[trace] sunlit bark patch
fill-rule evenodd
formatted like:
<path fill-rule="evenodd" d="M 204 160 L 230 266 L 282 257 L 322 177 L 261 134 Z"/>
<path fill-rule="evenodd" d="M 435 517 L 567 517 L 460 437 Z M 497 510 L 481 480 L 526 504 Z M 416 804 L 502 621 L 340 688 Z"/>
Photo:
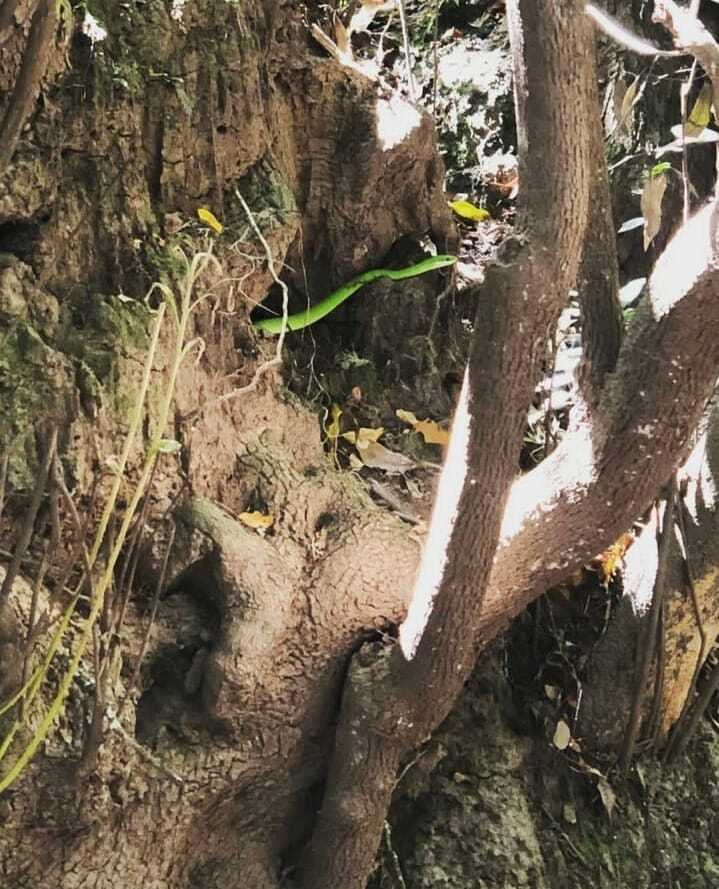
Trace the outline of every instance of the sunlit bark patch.
<path fill-rule="evenodd" d="M 400 629 L 400 645 L 404 655 L 409 660 L 414 656 L 431 611 L 433 602 L 442 581 L 447 563 L 447 552 L 456 521 L 459 500 L 466 481 L 469 462 L 470 414 L 468 409 L 469 395 L 468 375 L 465 370 L 460 396 L 455 416 L 447 455 L 440 478 L 435 506 L 426 543 L 423 552 L 413 595 L 406 618 Z"/>

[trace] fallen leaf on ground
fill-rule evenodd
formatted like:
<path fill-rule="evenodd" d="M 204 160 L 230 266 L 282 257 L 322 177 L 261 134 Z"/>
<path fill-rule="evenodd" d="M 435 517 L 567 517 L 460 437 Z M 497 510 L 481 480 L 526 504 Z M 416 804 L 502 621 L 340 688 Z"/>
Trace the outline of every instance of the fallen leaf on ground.
<path fill-rule="evenodd" d="M 360 427 L 359 429 L 346 432 L 342 434 L 343 438 L 349 441 L 356 446 L 358 450 L 362 450 L 368 447 L 369 444 L 376 443 L 384 432 L 384 427 L 375 428 L 365 427 Z"/>
<path fill-rule="evenodd" d="M 238 518 L 248 527 L 258 530 L 266 530 L 272 526 L 275 518 L 271 515 L 265 514 L 259 511 L 253 511 L 251 512 L 243 512 L 239 514 Z"/>
<path fill-rule="evenodd" d="M 366 446 L 358 450 L 359 456 L 366 467 L 380 469 L 390 474 L 402 474 L 416 468 L 416 463 L 404 455 L 390 450 L 377 442 L 367 442 Z"/>
<path fill-rule="evenodd" d="M 616 802 L 616 794 L 606 778 L 603 777 L 599 779 L 597 786 L 599 793 L 608 816 L 611 819 Z"/>
<path fill-rule="evenodd" d="M 397 409 L 396 416 L 401 420 L 409 424 L 419 433 L 423 436 L 425 443 L 430 444 L 438 444 L 444 447 L 448 446 L 450 434 L 448 430 L 440 426 L 437 422 L 430 420 L 418 420 L 413 412 Z"/>
<path fill-rule="evenodd" d="M 198 208 L 197 213 L 199 219 L 213 229 L 217 234 L 221 234 L 225 228 L 208 208 Z"/>

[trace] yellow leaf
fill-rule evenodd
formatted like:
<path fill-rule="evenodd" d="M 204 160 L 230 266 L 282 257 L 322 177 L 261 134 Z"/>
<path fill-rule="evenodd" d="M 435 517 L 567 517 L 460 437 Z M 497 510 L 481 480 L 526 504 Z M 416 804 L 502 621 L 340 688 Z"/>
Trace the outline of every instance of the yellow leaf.
<path fill-rule="evenodd" d="M 421 434 L 427 444 L 437 444 L 446 447 L 449 442 L 449 431 L 443 428 L 435 421 L 427 420 L 416 422 L 415 430 Z"/>
<path fill-rule="evenodd" d="M 197 214 L 199 219 L 213 229 L 218 234 L 222 234 L 224 227 L 210 210 L 204 207 L 197 209 Z"/>
<path fill-rule="evenodd" d="M 414 413 L 409 411 L 406 411 L 402 409 L 397 409 L 395 413 L 398 418 L 404 422 L 408 423 L 410 425 L 415 426 L 418 421 Z"/>
<path fill-rule="evenodd" d="M 457 200 L 448 202 L 449 206 L 456 214 L 462 218 L 474 221 L 484 221 L 490 218 L 490 214 L 487 210 L 477 207 L 468 201 L 464 200 Z"/>
<path fill-rule="evenodd" d="M 634 541 L 634 537 L 631 533 L 627 532 L 617 541 L 599 556 L 599 565 L 602 581 L 606 587 L 613 577 L 625 554 Z"/>
<path fill-rule="evenodd" d="M 425 443 L 430 444 L 438 444 L 446 448 L 449 441 L 449 431 L 443 428 L 435 421 L 427 420 L 419 421 L 412 412 L 399 409 L 395 412 L 399 419 L 413 426 L 414 429 L 423 436 Z"/>
<path fill-rule="evenodd" d="M 337 439 L 340 433 L 340 419 L 343 412 L 341 407 L 337 404 L 332 404 L 330 411 L 331 418 L 331 422 L 325 425 L 325 433 L 328 439 Z"/>
<path fill-rule="evenodd" d="M 711 83 L 707 80 L 703 85 L 685 124 L 684 131 L 685 135 L 689 137 L 695 137 L 701 134 L 702 132 L 710 122 L 713 102 L 713 92 Z"/>
<path fill-rule="evenodd" d="M 238 515 L 239 519 L 246 525 L 251 528 L 258 530 L 266 530 L 272 526 L 274 522 L 274 517 L 257 511 L 251 512 L 243 512 Z"/>
<path fill-rule="evenodd" d="M 384 427 L 375 428 L 361 427 L 359 429 L 343 433 L 342 437 L 356 446 L 358 450 L 364 449 L 371 443 L 376 443 L 384 432 Z"/>

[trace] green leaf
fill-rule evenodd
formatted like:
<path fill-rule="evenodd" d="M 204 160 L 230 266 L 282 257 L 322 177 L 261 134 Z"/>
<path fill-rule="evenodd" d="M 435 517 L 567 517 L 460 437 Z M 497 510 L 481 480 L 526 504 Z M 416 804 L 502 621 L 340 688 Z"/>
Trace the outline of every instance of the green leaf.
<path fill-rule="evenodd" d="M 660 175 L 665 172 L 672 169 L 671 163 L 667 162 L 660 162 L 652 167 L 650 170 L 650 179 Z"/>
<path fill-rule="evenodd" d="M 178 452 L 182 447 L 181 443 L 175 440 L 169 439 L 161 439 L 158 444 L 158 452 L 163 453 L 170 454 Z"/>

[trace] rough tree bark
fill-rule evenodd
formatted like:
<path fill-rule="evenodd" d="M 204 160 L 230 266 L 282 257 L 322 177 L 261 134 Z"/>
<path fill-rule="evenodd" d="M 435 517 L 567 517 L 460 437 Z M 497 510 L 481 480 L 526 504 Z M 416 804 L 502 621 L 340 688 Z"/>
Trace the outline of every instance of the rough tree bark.
<path fill-rule="evenodd" d="M 546 337 L 580 273 L 598 163 L 597 108 L 589 25 L 576 1 L 518 0 L 511 7 L 521 144 L 522 207 L 517 235 L 506 245 L 479 295 L 472 351 L 448 466 L 465 469 L 440 485 L 437 520 L 456 509 L 443 564 L 434 566 L 429 545 L 418 591 L 434 597 L 409 611 L 429 620 L 410 661 L 396 644 L 363 647 L 344 676 L 348 655 L 367 634 L 403 620 L 420 551 L 402 522 L 377 508 L 357 481 L 326 463 L 314 416 L 280 394 L 274 377 L 237 400 L 215 401 L 252 377 L 258 362 L 273 352 L 252 334 L 245 315 L 270 284 L 256 244 L 236 226 L 241 250 L 220 240 L 214 249 L 224 271 L 201 282 L 223 298 L 200 309 L 193 322 L 206 347 L 197 364 L 184 366 L 178 385 L 176 434 L 184 446 L 180 467 L 160 466 L 146 519 L 156 528 L 137 576 L 148 585 L 157 579 L 169 530 L 158 521 L 182 490 L 166 586 L 139 684 L 120 713 L 150 608 L 141 594 L 129 601 L 123 633 L 111 641 L 103 683 L 108 708 L 95 769 L 77 772 L 97 677 L 91 657 L 84 660 L 55 735 L 10 790 L 0 845 L 0 873 L 9 887 L 277 886 L 280 865 L 305 843 L 321 782 L 326 794 L 301 875 L 306 886 L 361 886 L 371 864 L 400 758 L 446 715 L 480 648 L 535 596 L 615 539 L 652 499 L 686 451 L 719 366 L 716 325 L 716 206 L 708 205 L 672 241 L 650 283 L 650 297 L 610 377 L 617 337 L 588 351 L 597 407 L 548 461 L 524 480 L 514 481 L 517 452 Z M 140 69 L 115 70 L 106 93 L 96 59 L 92 114 L 73 101 L 45 107 L 1 183 L 0 213 L 9 260 L 2 269 L 4 357 L 27 350 L 10 383 L 33 371 L 44 403 L 17 385 L 7 403 L 23 407 L 1 421 L 5 449 L 28 409 L 40 416 L 52 399 L 63 455 L 77 500 L 89 510 L 92 440 L 101 457 L 112 455 L 125 392 L 137 382 L 148 317 L 111 293 L 142 297 L 152 259 L 166 262 L 172 212 L 190 218 L 206 202 L 233 223 L 235 185 L 250 201 L 278 263 L 285 259 L 313 295 L 378 262 L 400 236 L 433 234 L 441 249 L 452 236 L 429 119 L 405 105 L 383 105 L 372 82 L 313 54 L 292 4 L 230 4 L 208 1 L 189 7 L 180 25 L 160 2 L 105 18 L 114 65 L 127 53 Z M 275 517 L 274 534 L 263 538 L 233 517 L 258 501 Z M 19 579 L 9 597 L 20 626 L 26 628 L 34 592 Z M 383 145 L 375 121 L 388 113 L 405 125 L 398 142 Z M 18 489 L 33 458 L 15 448 L 11 475 Z M 39 613 L 52 617 L 63 594 L 41 589 Z M 343 684 L 342 710 L 329 774 L 330 730 Z M 1 636 L 3 667 L 21 652 L 18 640 Z M 19 28 L 6 55 L 17 75 L 23 36 Z M 121 181 L 104 173 L 97 156 L 112 156 L 123 171 Z M 169 351 L 156 363 L 154 393 L 162 391 Z M 358 142 L 346 123 L 358 115 L 368 124 Z M 60 655 L 66 657 L 83 621 L 79 614 Z M 192 429 L 182 420 L 199 406 L 204 412 Z M 146 433 L 156 420 L 152 398 L 146 413 Z M 605 292 L 613 315 L 612 267 Z M 109 370 L 97 357 L 119 351 Z M 401 640 L 412 648 L 411 626 L 404 624 Z M 40 717 L 32 710 L 21 743 Z M 680 256 L 683 278 L 668 277 Z M 63 143 L 50 138 L 62 120 Z M 696 266 L 684 262 L 689 241 Z"/>

